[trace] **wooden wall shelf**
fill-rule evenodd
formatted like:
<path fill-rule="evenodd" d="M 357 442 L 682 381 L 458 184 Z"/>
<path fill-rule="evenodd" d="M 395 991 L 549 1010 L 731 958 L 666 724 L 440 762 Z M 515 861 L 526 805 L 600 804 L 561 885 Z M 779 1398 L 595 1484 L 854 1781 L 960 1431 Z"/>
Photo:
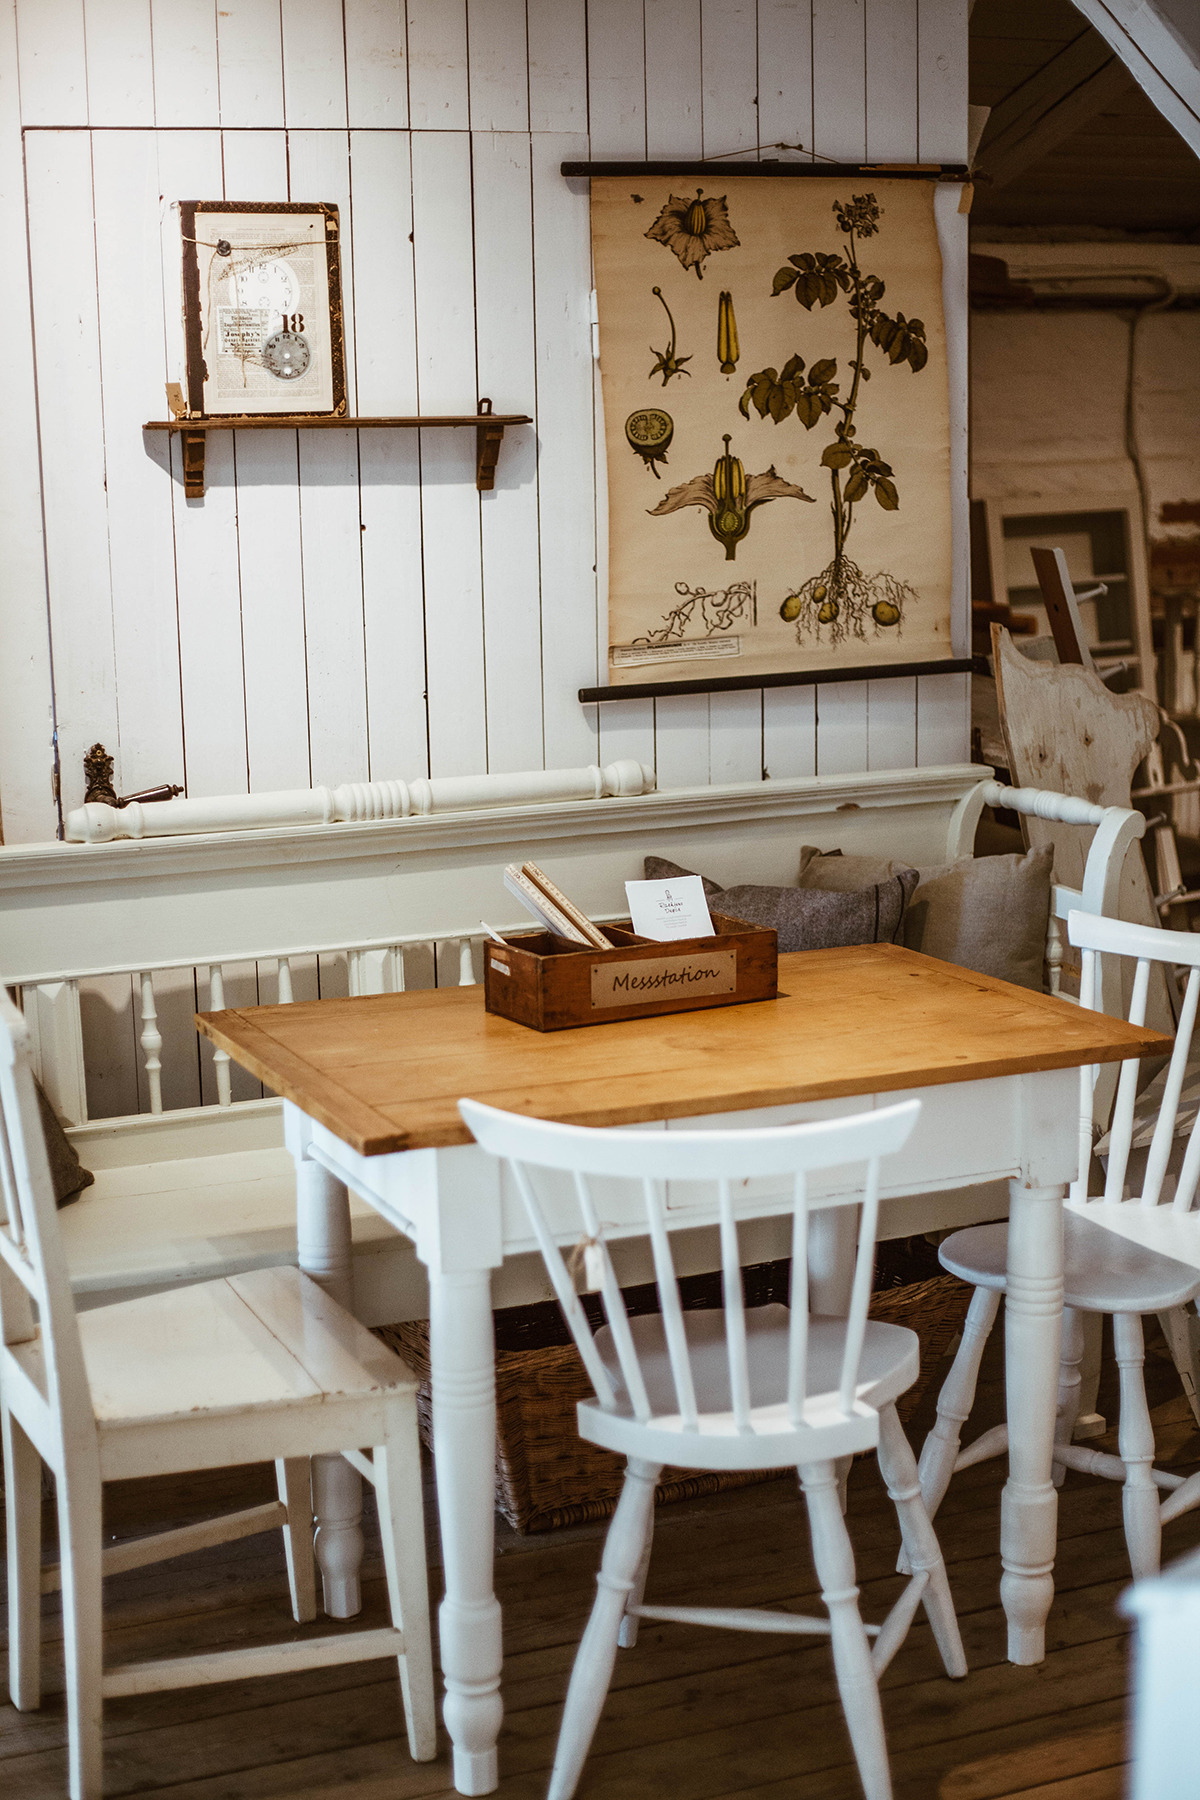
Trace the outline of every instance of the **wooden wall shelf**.
<path fill-rule="evenodd" d="M 218 430 L 410 428 L 450 427 L 475 427 L 477 439 L 476 487 L 480 492 L 493 490 L 496 464 L 506 427 L 533 422 L 529 415 L 505 415 L 492 413 L 489 400 L 480 400 L 480 410 L 474 415 L 436 415 L 381 417 L 300 414 L 292 415 L 220 416 L 147 421 L 143 430 L 179 434 L 182 440 L 185 493 L 188 498 L 202 498 L 205 491 L 205 457 L 207 432 Z"/>

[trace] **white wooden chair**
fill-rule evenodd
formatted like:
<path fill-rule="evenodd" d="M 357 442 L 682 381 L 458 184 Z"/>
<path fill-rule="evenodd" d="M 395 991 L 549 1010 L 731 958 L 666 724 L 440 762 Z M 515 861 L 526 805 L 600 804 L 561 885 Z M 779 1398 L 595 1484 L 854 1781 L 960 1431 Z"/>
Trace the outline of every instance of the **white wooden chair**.
<path fill-rule="evenodd" d="M 1200 1215 L 1193 1207 L 1200 1174 L 1200 1134 L 1190 1131 L 1178 1178 L 1168 1172 L 1200 996 L 1200 937 L 1072 911 L 1068 918 L 1069 941 L 1083 950 L 1081 1005 L 1100 1007 L 1105 957 L 1112 965 L 1122 957 L 1136 959 L 1129 1018 L 1142 1024 L 1153 964 L 1189 968 L 1172 1057 L 1161 1085 L 1161 1102 L 1136 1196 L 1127 1193 L 1139 1070 L 1136 1060 L 1122 1064 L 1110 1129 L 1104 1197 L 1087 1197 L 1096 1123 L 1095 1068 L 1081 1071 L 1079 1171 L 1064 1212 L 1064 1322 L 1055 1459 L 1058 1480 L 1067 1467 L 1122 1482 L 1125 1532 L 1133 1573 L 1138 1578 L 1158 1571 L 1162 1524 L 1200 1503 L 1200 1477 L 1185 1478 L 1153 1468 L 1154 1442 L 1144 1386 L 1142 1314 L 1161 1313 L 1195 1302 L 1200 1292 Z M 934 1515 L 954 1472 L 1007 1450 L 1007 1426 L 993 1427 L 960 1452 L 960 1431 L 971 1410 L 981 1358 L 1005 1288 L 1007 1225 L 969 1226 L 943 1240 L 938 1253 L 944 1267 L 975 1287 L 960 1347 L 938 1400 L 937 1419 L 923 1446 L 919 1468 L 927 1509 Z M 1112 1314 L 1120 1384 L 1118 1457 L 1071 1444 L 1078 1405 L 1083 1314 Z"/>
<path fill-rule="evenodd" d="M 920 1112 L 918 1100 L 855 1116 L 786 1127 L 738 1131 L 601 1131 L 521 1118 L 463 1099 L 460 1112 L 484 1149 L 509 1160 L 553 1285 L 595 1391 L 577 1410 L 581 1436 L 628 1457 L 624 1487 L 603 1553 L 595 1605 L 574 1665 L 549 1793 L 551 1800 L 571 1800 L 603 1706 L 619 1643 L 633 1644 L 640 1618 L 687 1622 L 747 1630 L 829 1634 L 846 1721 L 867 1800 L 888 1800 L 891 1789 L 877 1682 L 923 1602 L 948 1674 L 962 1676 L 966 1664 L 941 1553 L 920 1498 L 915 1462 L 894 1403 L 918 1376 L 919 1346 L 915 1333 L 866 1319 L 872 1280 L 881 1157 L 903 1146 Z M 655 1486 L 663 1464 L 717 1470 L 798 1467 L 808 1511 L 813 1552 L 829 1620 L 759 1609 L 646 1606 L 642 1598 L 649 1561 Z M 853 1555 L 841 1511 L 836 1460 L 876 1446 L 914 1576 L 881 1627 L 864 1626 L 859 1613 Z M 807 1292 L 808 1173 L 866 1162 L 865 1184 L 824 1203 L 863 1205 L 851 1306 L 847 1319 L 810 1317 Z M 735 1185 L 758 1175 L 794 1179 L 793 1303 L 744 1311 L 736 1223 Z M 671 1250 L 672 1219 L 663 1183 L 680 1180 L 717 1183 L 725 1309 L 685 1313 L 681 1309 Z M 649 1231 L 662 1314 L 627 1318 L 608 1248 L 591 1177 L 619 1177 L 640 1185 L 643 1210 L 633 1228 Z M 573 1175 L 584 1256 L 594 1270 L 609 1322 L 593 1337 L 530 1170 L 563 1170 Z"/>
<path fill-rule="evenodd" d="M 393 1656 L 398 1660 L 410 1754 L 419 1761 L 435 1755 L 435 1719 L 414 1378 L 407 1366 L 304 1275 L 291 1267 L 261 1270 L 76 1315 L 62 1251 L 22 1016 L 0 988 L 0 1397 L 7 1504 L 10 1691 L 18 1709 L 36 1709 L 40 1700 L 39 1594 L 62 1586 L 71 1800 L 98 1800 L 102 1792 L 102 1698 Z M 294 1618 L 306 1622 L 316 1615 L 308 1457 L 363 1445 L 375 1447 L 370 1470 L 376 1487 L 393 1626 L 102 1669 L 102 1576 L 274 1528 L 283 1528 Z M 102 1549 L 102 1483 L 114 1480 L 268 1460 L 276 1459 L 281 1500 L 208 1522 Z M 40 1461 L 56 1478 L 61 1565 L 41 1566 Z"/>

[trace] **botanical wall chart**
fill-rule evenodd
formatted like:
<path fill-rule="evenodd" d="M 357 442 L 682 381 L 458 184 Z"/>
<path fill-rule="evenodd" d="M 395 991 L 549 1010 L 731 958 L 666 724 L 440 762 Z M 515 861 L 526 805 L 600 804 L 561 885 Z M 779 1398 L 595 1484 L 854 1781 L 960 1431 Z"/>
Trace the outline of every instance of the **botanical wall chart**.
<path fill-rule="evenodd" d="M 615 684 L 761 674 L 950 656 L 951 537 L 948 387 L 933 183 L 873 175 L 744 178 L 714 168 L 695 176 L 592 177 L 592 221 L 608 463 L 610 681 Z"/>

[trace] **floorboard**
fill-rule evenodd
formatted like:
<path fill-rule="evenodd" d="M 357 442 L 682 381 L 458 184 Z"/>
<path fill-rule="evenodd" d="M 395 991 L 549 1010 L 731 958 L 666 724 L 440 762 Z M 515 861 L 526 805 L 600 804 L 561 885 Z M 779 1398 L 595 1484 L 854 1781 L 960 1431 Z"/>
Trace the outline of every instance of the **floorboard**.
<path fill-rule="evenodd" d="M 1061 1495 L 1057 1589 L 1044 1664 L 1021 1670 L 1006 1663 L 997 1549 L 1002 1459 L 967 1471 L 953 1483 L 938 1520 L 972 1672 L 963 1683 L 946 1681 L 924 1621 L 916 1624 L 882 1684 L 897 1800 L 1116 1800 L 1124 1785 L 1128 1636 L 1114 1604 L 1128 1581 L 1117 1486 L 1070 1474 Z M 621 1654 L 579 1800 L 854 1800 L 859 1795 L 825 1644 L 645 1624 L 637 1650 Z M 452 1792 L 445 1746 L 435 1763 L 415 1766 L 407 1755 L 394 1673 L 383 1663 L 131 1698 L 106 1707 L 105 1794 L 205 1800 L 438 1800 Z M 539 1800 L 544 1793 L 566 1681 L 591 1598 L 603 1524 L 524 1539 L 497 1521 L 497 1588 L 505 1613 L 506 1649 L 500 1800 Z M 273 1533 L 114 1578 L 106 1587 L 107 1656 L 122 1661 L 321 1632 L 291 1625 L 280 1536 Z M 648 1599 L 810 1608 L 817 1603 L 803 1507 L 791 1478 L 660 1510 Z M 59 1598 L 44 1600 L 45 1703 L 31 1715 L 0 1705 L 0 1783 L 11 1800 L 60 1800 L 66 1788 Z M 114 1541 L 273 1497 L 273 1472 L 260 1467 L 110 1487 L 105 1527 Z M 865 1615 L 881 1619 L 897 1592 L 895 1521 L 870 1457 L 851 1473 L 849 1515 Z M 1183 1472 L 1200 1462 L 1200 1443 L 1161 1342 L 1148 1357 L 1148 1383 L 1164 1459 Z M 999 1418 L 1002 1396 L 1002 1334 L 989 1348 L 970 1436 Z M 385 1596 L 377 1533 L 368 1515 L 362 1625 L 385 1623 Z M 1176 1522 L 1164 1534 L 1167 1559 L 1200 1545 L 1200 1512 Z M 932 1418 L 938 1376 L 909 1430 L 918 1443 Z M 426 1525 L 434 1600 L 441 1581 L 435 1522 Z M 1100 1409 L 1115 1419 L 1112 1359 L 1107 1357 Z M 53 1555 L 53 1511 L 47 1507 L 47 1555 Z"/>

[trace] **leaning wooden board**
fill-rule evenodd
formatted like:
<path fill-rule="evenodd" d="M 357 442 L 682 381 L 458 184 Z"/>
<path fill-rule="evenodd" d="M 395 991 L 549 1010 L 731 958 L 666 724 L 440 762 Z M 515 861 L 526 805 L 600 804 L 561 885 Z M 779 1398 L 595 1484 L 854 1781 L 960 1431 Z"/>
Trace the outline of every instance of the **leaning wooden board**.
<path fill-rule="evenodd" d="M 253 1073 L 364 1156 L 471 1142 L 456 1105 L 464 1095 L 520 1113 L 595 1126 L 618 1125 L 871 1093 L 1166 1054 L 1170 1037 L 885 943 L 780 956 L 780 994 L 774 1001 L 541 1034 L 486 1012 L 479 986 L 197 1014 L 198 1029 Z"/>

